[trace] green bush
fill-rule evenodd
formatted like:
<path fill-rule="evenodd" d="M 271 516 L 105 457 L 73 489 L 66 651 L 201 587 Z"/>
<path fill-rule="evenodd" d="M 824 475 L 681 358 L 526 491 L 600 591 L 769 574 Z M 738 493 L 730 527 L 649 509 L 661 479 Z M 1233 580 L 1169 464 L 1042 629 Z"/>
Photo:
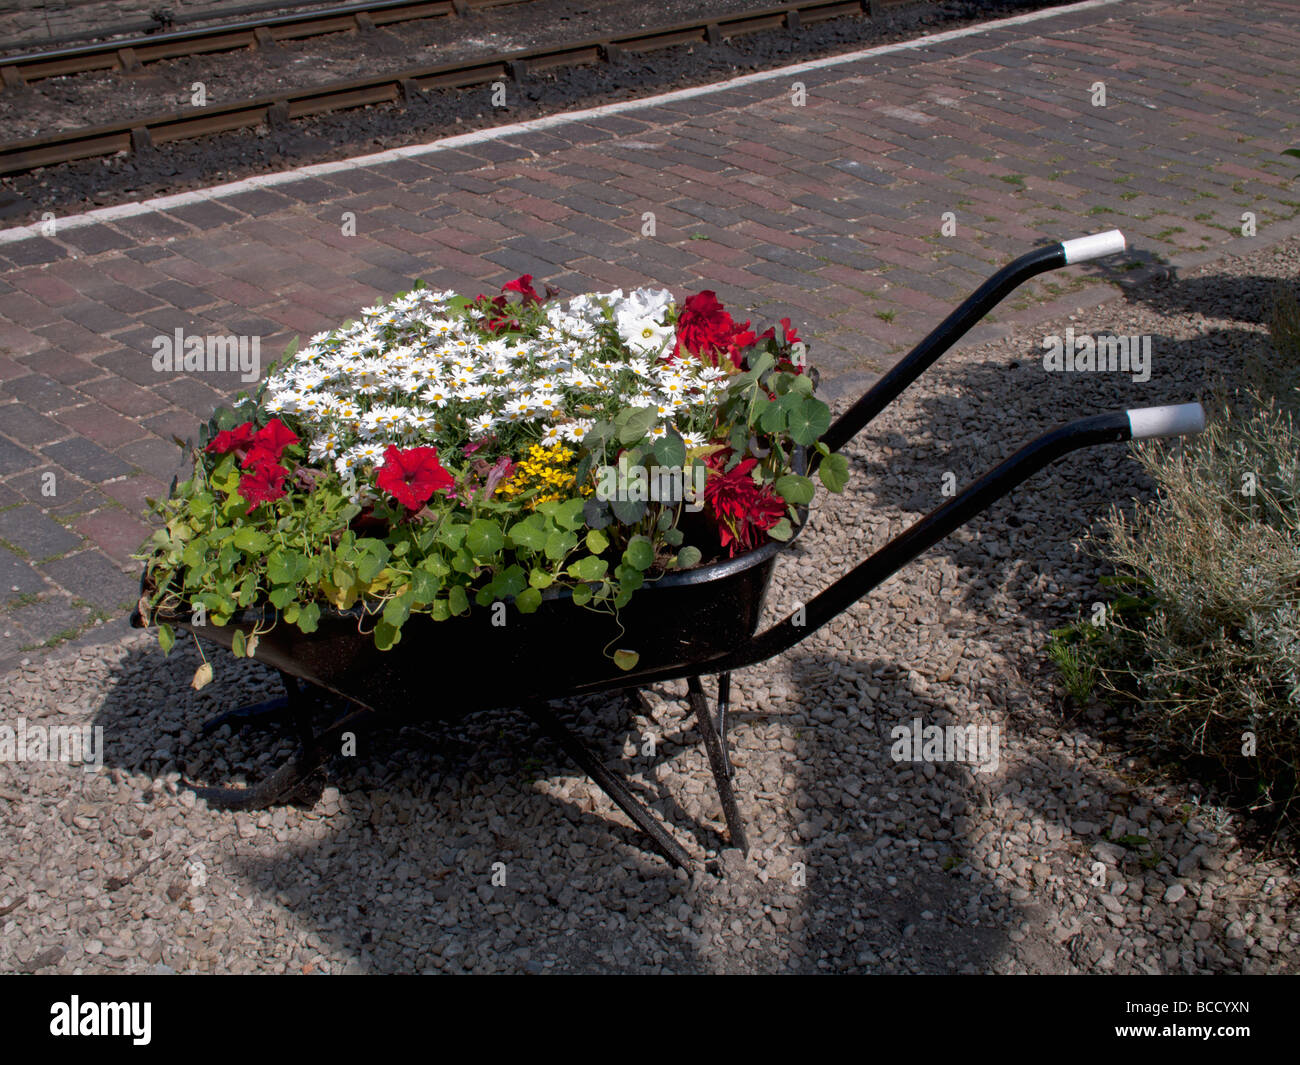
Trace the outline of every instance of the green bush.
<path fill-rule="evenodd" d="M 1116 509 L 1106 521 L 1097 542 L 1101 558 L 1116 571 L 1106 582 L 1120 591 L 1103 618 L 1086 620 L 1056 633 L 1049 650 L 1071 695 L 1081 699 L 1093 687 L 1118 704 L 1132 708 L 1139 735 L 1182 760 L 1209 758 L 1236 784 L 1253 784 L 1261 804 L 1288 804 L 1300 778 L 1300 425 L 1297 418 L 1300 376 L 1300 315 L 1293 294 L 1277 299 L 1272 322 L 1275 356 L 1246 368 L 1247 387 L 1222 406 L 1204 434 L 1191 441 L 1145 444 L 1134 449 L 1138 460 L 1156 484 L 1157 496 L 1128 515 Z"/>

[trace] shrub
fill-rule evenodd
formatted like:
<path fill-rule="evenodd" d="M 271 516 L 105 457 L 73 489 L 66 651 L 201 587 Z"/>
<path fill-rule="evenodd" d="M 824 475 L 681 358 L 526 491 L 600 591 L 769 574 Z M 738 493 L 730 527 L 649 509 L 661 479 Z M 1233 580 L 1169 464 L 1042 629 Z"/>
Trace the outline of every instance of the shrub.
<path fill-rule="evenodd" d="M 1113 510 L 1098 539 L 1100 557 L 1116 571 L 1106 583 L 1121 590 L 1099 625 L 1087 620 L 1056 633 L 1050 651 L 1072 696 L 1085 695 L 1091 678 L 1111 701 L 1134 708 L 1139 734 L 1176 757 L 1213 760 L 1235 785 L 1249 782 L 1257 789 L 1259 805 L 1287 805 L 1300 777 L 1300 425 L 1296 424 L 1300 377 L 1300 314 L 1293 294 L 1276 299 L 1272 324 L 1276 357 L 1245 368 L 1249 386 L 1224 404 L 1203 435 L 1188 442 L 1137 446 L 1135 456 L 1156 484 L 1157 496 L 1128 515 Z"/>

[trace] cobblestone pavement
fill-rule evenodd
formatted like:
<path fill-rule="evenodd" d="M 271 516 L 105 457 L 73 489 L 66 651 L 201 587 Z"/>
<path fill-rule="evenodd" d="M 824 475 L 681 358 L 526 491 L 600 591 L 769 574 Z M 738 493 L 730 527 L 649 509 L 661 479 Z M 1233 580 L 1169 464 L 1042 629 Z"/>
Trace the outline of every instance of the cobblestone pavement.
<path fill-rule="evenodd" d="M 415 279 L 476 294 L 525 271 L 564 291 L 659 282 L 681 290 L 712 286 L 725 302 L 765 322 L 789 313 L 815 341 L 814 358 L 841 395 L 889 365 L 997 265 L 1032 244 L 1118 226 L 1136 249 L 1123 270 L 1078 269 L 1028 289 L 971 338 L 983 341 L 1012 323 L 1096 305 L 1144 273 L 1269 243 L 1296 229 L 1297 162 L 1279 153 L 1294 144 L 1300 34 L 1290 2 L 1138 2 L 1052 11 L 1048 17 L 800 72 L 376 164 L 341 169 L 87 224 L 56 223 L 54 235 L 0 236 L 0 667 L 119 613 L 135 595 L 130 556 L 145 536 L 144 499 L 165 491 L 180 455 L 174 443 L 239 386 L 238 373 L 161 373 L 153 370 L 154 338 L 176 335 L 258 337 L 264 365 L 296 334 L 313 334 Z M 1241 235 L 1247 213 L 1258 235 Z"/>

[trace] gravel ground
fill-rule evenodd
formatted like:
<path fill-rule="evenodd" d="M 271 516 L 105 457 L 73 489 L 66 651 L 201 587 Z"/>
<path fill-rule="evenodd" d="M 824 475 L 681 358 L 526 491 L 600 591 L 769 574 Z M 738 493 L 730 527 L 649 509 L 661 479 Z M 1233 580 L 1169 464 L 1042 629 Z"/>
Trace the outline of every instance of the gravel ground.
<path fill-rule="evenodd" d="M 251 814 L 212 811 L 177 784 L 179 770 L 206 782 L 255 777 L 289 750 L 289 735 L 255 730 L 198 737 L 204 718 L 272 693 L 274 677 L 257 663 L 220 661 L 217 682 L 198 694 L 187 686 L 198 656 L 189 648 L 167 661 L 143 633 L 38 657 L 0 679 L 2 721 L 103 724 L 108 748 L 102 772 L 52 764 L 0 764 L 0 971 L 802 971 L 1061 973 L 1297 972 L 1300 949 L 1293 839 L 1279 832 L 1265 850 L 1258 827 L 1147 759 L 1102 708 L 1064 704 L 1042 651 L 1050 628 L 1075 618 L 1099 596 L 1097 568 L 1073 546 L 1108 506 L 1146 491 L 1124 447 L 1088 451 L 1031 481 L 798 648 L 735 679 L 736 782 L 753 847 L 748 855 L 723 848 L 721 816 L 680 684 L 659 685 L 637 706 L 614 697 L 564 705 L 590 741 L 671 821 L 682 844 L 718 872 L 678 873 L 642 846 L 620 813 L 518 714 L 494 711 L 455 725 L 383 731 L 364 741 L 363 757 L 337 760 L 318 803 Z M 1040 430 L 1080 413 L 1202 397 L 1246 352 L 1267 342 L 1261 321 L 1273 285 L 1300 277 L 1300 239 L 1274 249 L 1209 265 L 1071 318 L 952 354 L 851 446 L 852 492 L 824 503 L 779 573 L 770 609 L 783 611 L 940 500 L 945 471 L 965 482 Z M 1155 371 L 1149 384 L 1104 374 L 1082 380 L 1043 372 L 1041 337 L 1075 331 L 1152 335 Z M 999 725 L 1002 740 L 998 770 L 891 760 L 890 729 L 919 717 L 924 722 Z M 655 757 L 640 754 L 643 733 L 657 737 Z"/>
<path fill-rule="evenodd" d="M 686 45 L 627 55 L 622 62 L 535 71 L 509 93 L 507 107 L 491 107 L 489 86 L 426 91 L 417 101 L 336 112 L 278 127 L 267 126 L 170 143 L 142 152 L 79 161 L 0 178 L 0 218 L 9 226 L 32 220 L 48 209 L 64 213 L 173 193 L 285 168 L 343 158 L 578 108 L 645 96 L 809 59 L 898 41 L 1060 4 L 1063 0 L 943 0 L 895 10 L 883 17 L 848 16 L 809 24 L 797 35 L 783 29 L 744 35 L 713 46 Z M 384 33 L 344 33 L 287 44 L 273 52 L 239 52 L 150 64 L 137 76 L 97 73 L 43 80 L 20 92 L 0 91 L 0 120 L 6 140 L 188 108 L 190 86 L 202 80 L 210 105 L 307 86 L 443 62 L 694 21 L 703 9 L 722 14 L 756 7 L 754 0 L 669 0 L 631 12 L 615 0 L 548 0 L 476 13 L 467 20 L 439 19 L 409 23 Z"/>

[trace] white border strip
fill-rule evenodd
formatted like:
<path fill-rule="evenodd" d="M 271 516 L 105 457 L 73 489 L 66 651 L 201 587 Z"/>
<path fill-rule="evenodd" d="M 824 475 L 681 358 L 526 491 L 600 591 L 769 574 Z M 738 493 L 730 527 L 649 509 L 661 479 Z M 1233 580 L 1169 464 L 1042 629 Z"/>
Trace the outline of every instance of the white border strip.
<path fill-rule="evenodd" d="M 57 219 L 57 229 L 76 228 L 222 198 L 253 189 L 266 188 L 360 167 L 374 166 L 599 117 L 653 108 L 662 104 L 687 99 L 890 54 L 922 49 L 934 44 L 1117 4 L 1123 0 L 1085 0 L 1077 3 L 916 38 L 910 40 L 749 74 L 714 84 L 697 86 L 652 96 L 559 113 L 517 123 L 498 126 L 377 153 L 254 176 L 221 185 L 112 206 Z M 40 222 L 0 231 L 0 246 L 42 236 Z"/>

